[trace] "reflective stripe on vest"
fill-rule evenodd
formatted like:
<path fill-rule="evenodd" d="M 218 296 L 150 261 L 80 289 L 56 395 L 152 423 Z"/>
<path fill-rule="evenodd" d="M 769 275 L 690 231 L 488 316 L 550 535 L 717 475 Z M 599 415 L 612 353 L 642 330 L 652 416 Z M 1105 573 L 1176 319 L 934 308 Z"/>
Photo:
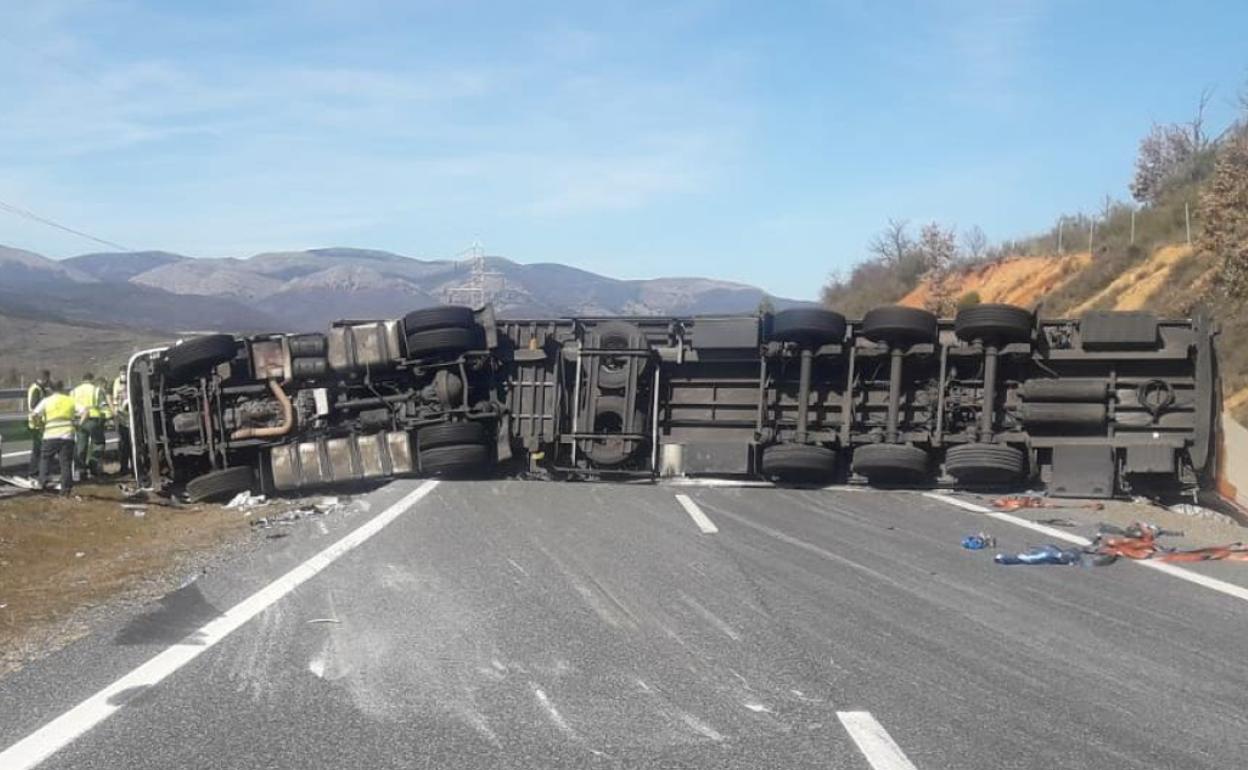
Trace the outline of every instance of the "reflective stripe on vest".
<path fill-rule="evenodd" d="M 45 439 L 72 438 L 74 432 L 73 419 L 77 410 L 75 400 L 67 395 L 55 393 L 47 397 L 43 414 L 45 418 L 43 437 Z"/>

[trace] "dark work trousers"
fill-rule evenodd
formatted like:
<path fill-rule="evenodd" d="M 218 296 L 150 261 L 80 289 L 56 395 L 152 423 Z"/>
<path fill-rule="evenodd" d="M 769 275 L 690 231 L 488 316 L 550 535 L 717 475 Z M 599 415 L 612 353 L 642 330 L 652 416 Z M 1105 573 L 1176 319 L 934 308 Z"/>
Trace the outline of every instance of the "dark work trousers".
<path fill-rule="evenodd" d="M 119 473 L 125 474 L 131 472 L 131 443 L 130 426 L 118 420 L 117 426 L 118 440 L 118 457 L 120 466 Z"/>
<path fill-rule="evenodd" d="M 104 420 L 100 418 L 88 417 L 79 424 L 77 434 L 77 450 L 76 461 L 81 472 L 84 476 L 88 473 L 98 475 L 99 471 L 100 454 L 104 451 L 105 437 Z"/>
<path fill-rule="evenodd" d="M 41 489 L 45 488 L 49 472 L 49 465 L 54 457 L 59 461 L 61 490 L 61 494 L 68 494 L 73 484 L 73 460 L 75 445 L 74 438 L 45 438 L 42 443 L 39 461 L 39 469 L 38 482 Z"/>
<path fill-rule="evenodd" d="M 43 430 L 41 429 L 30 429 L 29 431 L 31 442 L 31 447 L 28 462 L 28 468 L 30 475 L 34 475 L 37 471 L 40 461 Z"/>

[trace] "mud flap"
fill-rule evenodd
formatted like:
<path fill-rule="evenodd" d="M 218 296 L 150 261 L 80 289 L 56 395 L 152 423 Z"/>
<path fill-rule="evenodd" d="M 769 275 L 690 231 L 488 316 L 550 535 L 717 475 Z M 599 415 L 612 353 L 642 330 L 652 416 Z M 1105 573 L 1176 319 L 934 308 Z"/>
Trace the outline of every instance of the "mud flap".
<path fill-rule="evenodd" d="M 1108 444 L 1091 444 L 1087 445 L 1058 445 L 1053 448 L 1052 476 L 1049 486 L 1051 497 L 1106 498 L 1112 497 L 1115 491 L 1116 467 L 1113 447 Z"/>

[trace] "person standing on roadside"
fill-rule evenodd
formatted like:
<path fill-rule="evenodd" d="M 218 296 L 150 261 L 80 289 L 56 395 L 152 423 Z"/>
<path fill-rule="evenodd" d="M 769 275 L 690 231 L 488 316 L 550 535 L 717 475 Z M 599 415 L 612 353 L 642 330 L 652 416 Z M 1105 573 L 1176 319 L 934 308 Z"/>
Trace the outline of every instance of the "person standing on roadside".
<path fill-rule="evenodd" d="M 60 467 L 60 494 L 68 497 L 73 485 L 73 472 L 76 423 L 86 416 L 86 410 L 79 408 L 72 397 L 65 394 L 63 383 L 57 382 L 49 385 L 49 393 L 32 409 L 32 416 L 38 420 L 43 433 L 38 466 L 38 482 L 40 491 L 46 489 L 50 463 L 53 457 L 58 459 Z"/>
<path fill-rule="evenodd" d="M 70 393 L 75 405 L 82 413 L 76 435 L 76 462 L 80 475 L 100 476 L 98 452 L 102 451 L 105 441 L 105 421 L 110 417 L 105 389 L 96 384 L 92 373 L 86 373 L 79 384 Z"/>
<path fill-rule="evenodd" d="M 40 457 L 42 433 L 41 423 L 34 413 L 35 408 L 45 397 L 51 393 L 51 379 L 49 370 L 43 370 L 35 381 L 29 386 L 26 396 L 26 408 L 28 415 L 28 428 L 31 440 L 31 447 L 28 462 L 28 472 L 33 476 L 38 466 Z"/>
<path fill-rule="evenodd" d="M 131 469 L 131 448 L 130 419 L 128 391 L 126 376 L 126 368 L 123 364 L 120 368 L 118 376 L 114 381 L 112 388 L 111 401 L 118 438 L 119 473 L 129 473 Z"/>

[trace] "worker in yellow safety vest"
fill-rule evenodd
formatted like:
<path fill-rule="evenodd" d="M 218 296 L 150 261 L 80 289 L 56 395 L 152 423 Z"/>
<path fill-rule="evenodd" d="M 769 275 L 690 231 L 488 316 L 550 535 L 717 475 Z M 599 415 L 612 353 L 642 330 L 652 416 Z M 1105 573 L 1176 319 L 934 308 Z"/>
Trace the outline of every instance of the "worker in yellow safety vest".
<path fill-rule="evenodd" d="M 115 423 L 118 435 L 118 448 L 119 472 L 124 474 L 129 472 L 131 468 L 131 445 L 129 399 L 126 375 L 126 365 L 119 368 L 119 373 L 112 386 L 111 401 L 115 417 Z"/>
<path fill-rule="evenodd" d="M 33 476 L 38 466 L 41 448 L 42 430 L 40 420 L 34 416 L 35 407 L 51 392 L 51 379 L 49 370 L 43 370 L 35 381 L 29 386 L 26 396 L 26 408 L 28 415 L 28 429 L 31 439 L 31 447 L 28 462 L 28 472 Z"/>
<path fill-rule="evenodd" d="M 78 407 L 74 398 L 65 394 L 62 382 L 49 384 L 49 393 L 34 408 L 31 413 L 42 429 L 42 440 L 39 460 L 38 483 L 41 490 L 46 488 L 51 458 L 57 458 L 60 466 L 60 494 L 67 497 L 73 485 L 73 470 L 76 424 L 86 415 L 86 410 Z"/>
<path fill-rule="evenodd" d="M 82 411 L 83 415 L 78 425 L 76 436 L 76 463 L 80 474 L 94 476 L 101 474 L 97 454 L 105 444 L 105 422 L 112 417 L 105 389 L 95 383 L 93 375 L 88 373 L 82 377 L 82 382 L 73 389 L 70 394 L 77 408 Z"/>

